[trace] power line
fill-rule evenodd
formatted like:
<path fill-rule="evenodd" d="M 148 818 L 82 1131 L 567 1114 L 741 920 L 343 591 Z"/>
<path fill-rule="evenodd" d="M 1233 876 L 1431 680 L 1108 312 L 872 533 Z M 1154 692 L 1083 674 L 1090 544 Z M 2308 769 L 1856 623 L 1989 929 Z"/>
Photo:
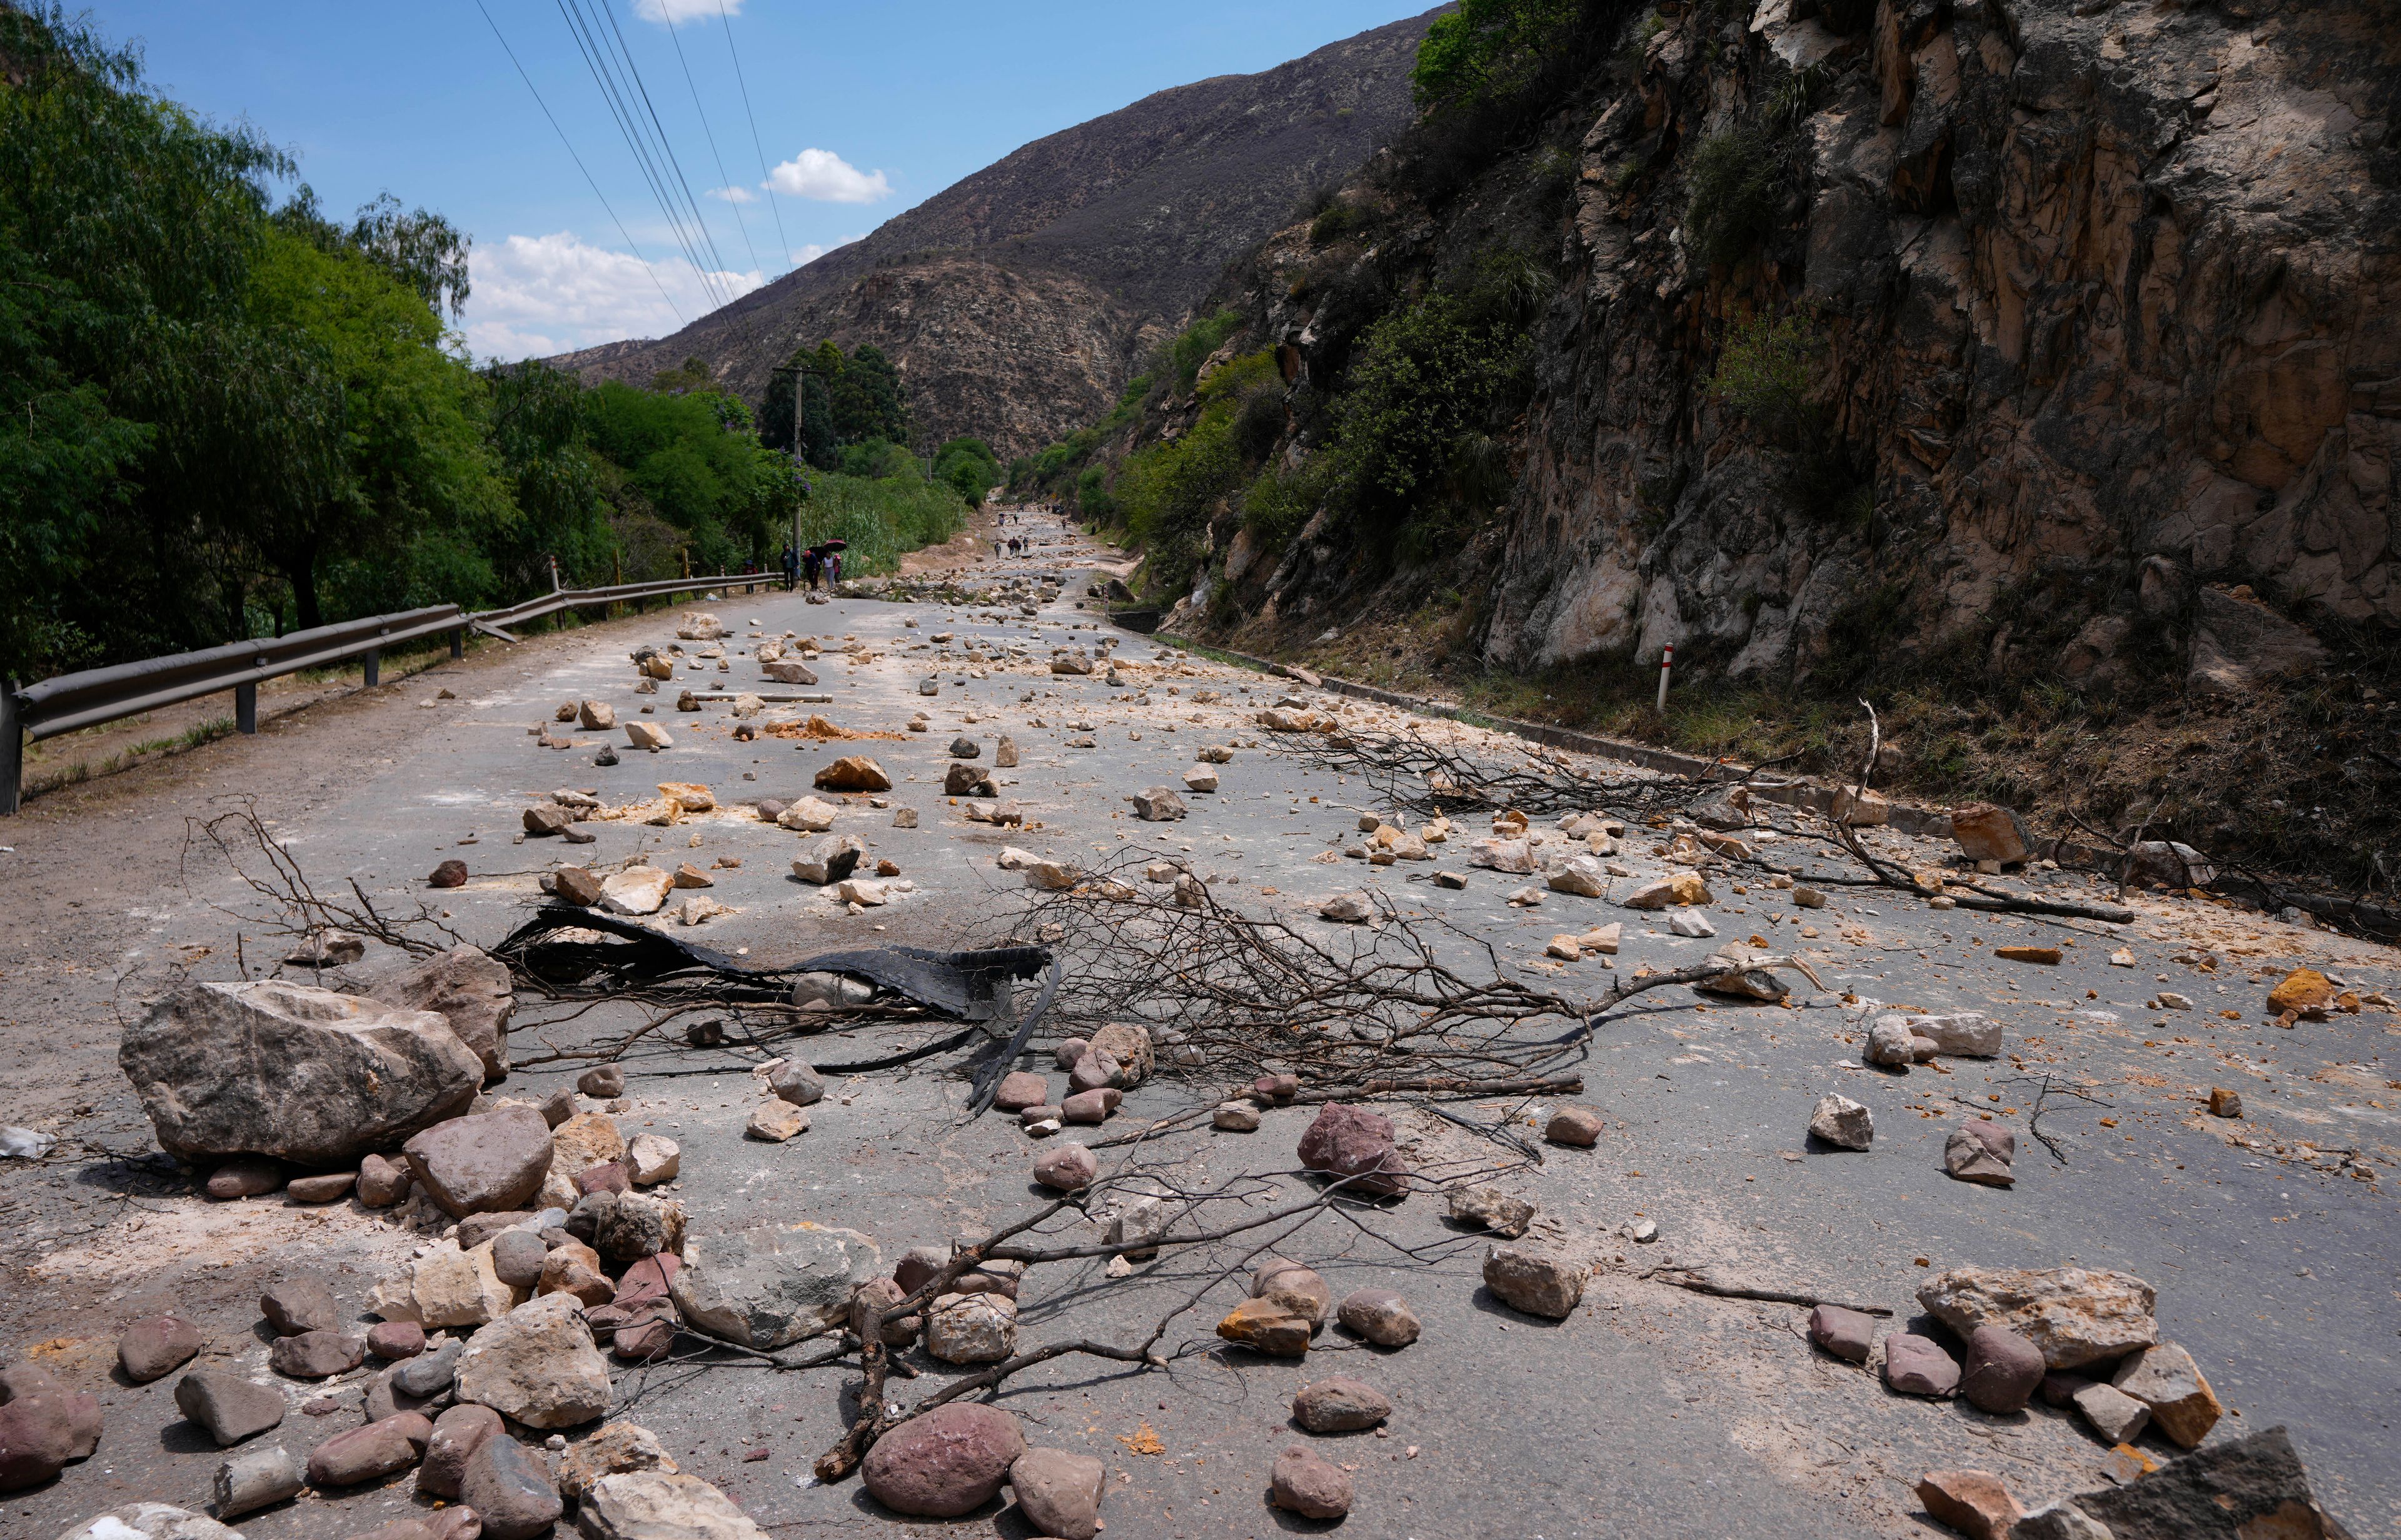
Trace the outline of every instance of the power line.
<path fill-rule="evenodd" d="M 774 191 L 772 175 L 766 163 L 755 117 L 747 90 L 747 80 L 743 75 L 730 28 L 730 15 L 723 0 L 718 0 L 720 19 L 752 135 L 764 186 L 775 216 L 780 249 L 790 271 L 791 249 L 780 221 L 780 209 Z"/>
<path fill-rule="evenodd" d="M 732 195 L 741 190 L 734 186 L 714 140 L 713 132 L 679 40 L 679 31 L 670 22 L 667 29 L 703 128 L 704 133 L 729 195 L 726 200 L 730 205 L 754 268 L 763 275 L 763 265 L 760 263 L 748 233 L 747 223 L 742 216 L 740 205 Z"/>
<path fill-rule="evenodd" d="M 667 189 L 663 171 L 646 132 L 595 23 L 584 14 L 581 0 L 557 0 L 558 7 L 668 227 L 713 308 L 724 303 L 707 263 L 702 260 L 700 245 Z"/>
<path fill-rule="evenodd" d="M 719 272 L 727 271 L 727 265 L 717 252 L 714 241 L 656 111 L 646 84 L 634 62 L 613 11 L 600 0 L 592 1 L 607 18 L 627 71 L 634 81 L 666 158 L 702 240 L 707 246 Z"/>
<path fill-rule="evenodd" d="M 593 192 L 620 231 L 629 249 L 644 268 L 680 325 L 684 324 L 680 311 L 613 209 L 518 60 L 482 0 L 476 0 L 478 7 L 501 47 L 579 169 Z"/>

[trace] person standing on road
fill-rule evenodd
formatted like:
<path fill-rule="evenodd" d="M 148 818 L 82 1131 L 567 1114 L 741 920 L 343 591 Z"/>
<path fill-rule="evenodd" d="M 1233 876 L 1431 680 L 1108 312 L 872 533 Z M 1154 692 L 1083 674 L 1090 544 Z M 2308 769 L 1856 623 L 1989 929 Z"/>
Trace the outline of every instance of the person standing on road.
<path fill-rule="evenodd" d="M 793 544 L 788 540 L 784 544 L 780 555 L 779 569 L 783 572 L 788 592 L 796 590 L 798 580 L 798 556 Z"/>
<path fill-rule="evenodd" d="M 840 584 L 843 562 L 843 553 L 839 551 L 827 552 L 828 584 L 830 587 Z"/>
<path fill-rule="evenodd" d="M 817 589 L 823 558 L 823 555 L 816 547 L 809 547 L 801 557 L 802 569 L 807 589 L 814 592 Z"/>

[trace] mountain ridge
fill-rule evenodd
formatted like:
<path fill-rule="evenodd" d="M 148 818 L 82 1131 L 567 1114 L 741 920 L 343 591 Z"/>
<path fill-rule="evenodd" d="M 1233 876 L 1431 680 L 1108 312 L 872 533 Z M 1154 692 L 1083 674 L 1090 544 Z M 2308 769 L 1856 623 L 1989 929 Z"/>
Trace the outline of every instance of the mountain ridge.
<path fill-rule="evenodd" d="M 694 355 L 705 359 L 721 382 L 755 404 L 763 397 L 771 370 L 796 349 L 829 337 L 846 349 L 872 342 L 896 361 L 920 426 L 934 439 L 974 433 L 1006 456 L 1031 451 L 1106 409 L 1149 349 L 1181 323 L 1226 268 L 1285 220 L 1299 200 L 1353 171 L 1412 118 L 1409 75 L 1418 43 L 1438 9 L 1362 33 L 1258 74 L 1214 76 L 1152 93 L 1119 110 L 1031 142 L 845 245 L 662 338 L 612 342 L 550 359 L 587 378 L 641 381 Z"/>

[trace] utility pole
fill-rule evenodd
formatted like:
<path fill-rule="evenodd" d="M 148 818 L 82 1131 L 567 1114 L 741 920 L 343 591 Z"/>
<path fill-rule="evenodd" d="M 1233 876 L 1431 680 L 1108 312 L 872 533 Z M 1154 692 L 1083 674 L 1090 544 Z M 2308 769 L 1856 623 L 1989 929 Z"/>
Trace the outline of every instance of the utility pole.
<path fill-rule="evenodd" d="M 789 375 L 792 377 L 792 458 L 796 474 L 805 462 L 803 448 L 803 406 L 806 377 L 815 372 L 805 364 L 795 364 L 771 370 L 771 377 Z M 803 513 L 807 493 L 806 484 L 803 480 L 800 496 L 796 498 L 792 517 L 791 544 L 796 554 L 803 549 Z"/>

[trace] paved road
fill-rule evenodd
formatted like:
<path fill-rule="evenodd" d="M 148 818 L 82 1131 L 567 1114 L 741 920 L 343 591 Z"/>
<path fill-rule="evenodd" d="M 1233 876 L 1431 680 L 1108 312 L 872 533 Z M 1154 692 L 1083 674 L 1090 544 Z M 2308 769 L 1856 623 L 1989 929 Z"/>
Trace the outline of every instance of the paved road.
<path fill-rule="evenodd" d="M 1602 1263 L 1580 1313 L 1556 1327 L 1502 1309 L 1477 1286 L 1482 1244 L 1419 1199 L 1352 1223 L 1323 1219 L 1283 1244 L 1344 1291 L 1370 1281 L 1402 1289 L 1427 1322 L 1423 1341 L 1395 1354 L 1330 1342 L 1300 1367 L 1212 1350 L 1211 1324 L 1242 1290 L 1212 1276 L 1235 1256 L 1167 1260 L 1119 1283 L 1083 1264 L 1036 1272 L 1020 1338 L 1136 1337 L 1173 1303 L 1211 1285 L 1164 1341 L 1180 1356 L 1167 1375 L 1067 1358 L 1013 1382 L 1005 1401 L 1047 1442 L 1104 1456 L 1112 1533 L 1253 1536 L 1312 1527 L 1265 1508 L 1259 1497 L 1297 1384 L 1338 1370 L 1373 1380 L 1397 1403 L 1389 1436 L 1330 1440 L 1361 1491 L 1348 1533 L 1392 1536 L 1840 1535 L 1923 1532 L 1909 1483 L 1932 1465 L 1995 1469 L 2030 1504 L 2098 1483 L 2099 1446 L 2047 1409 L 2009 1420 L 1900 1397 L 1808 1351 L 1791 1308 L 1699 1299 L 1641 1276 L 1667 1258 L 1911 1311 L 1919 1263 L 2116 1266 L 2156 1284 L 2163 1329 L 2191 1349 L 2244 1429 L 2288 1423 L 2329 1504 L 2363 1535 L 2401 1528 L 2401 1466 L 2392 1460 L 2401 1327 L 2392 1203 L 2394 1016 L 2377 1011 L 2282 1031 L 2262 1022 L 2259 998 L 2294 956 L 2329 954 L 2358 988 L 2394 990 L 2389 956 L 2199 905 L 2149 905 L 2133 928 L 1982 919 L 1886 893 L 1804 916 L 1759 886 L 1713 910 L 1722 942 L 1810 920 L 1828 991 L 1796 1011 L 1708 1007 L 1661 992 L 1606 1024 L 1582 1096 L 1617 1124 L 1595 1152 L 1557 1151 L 1506 1182 L 1541 1203 L 1550 1242 Z M 828 717 L 854 730 L 895 729 L 924 706 L 933 731 L 869 745 L 734 741 L 728 718 L 631 694 L 630 644 L 669 638 L 663 619 L 615 624 L 497 665 L 425 675 L 377 706 L 388 747 L 276 831 L 311 873 L 412 902 L 435 861 L 462 855 L 477 881 L 443 900 L 462 933 L 488 942 L 514 927 L 556 846 L 511 843 L 521 807 L 560 784 L 628 803 L 666 778 L 707 782 L 721 798 L 798 795 L 827 758 L 866 747 L 894 772 L 922 827 L 854 826 L 921 889 L 890 908 L 847 915 L 785 875 L 794 836 L 730 816 L 671 830 L 597 822 L 583 859 L 739 858 L 710 895 L 739 909 L 693 935 L 776 962 L 831 946 L 934 941 L 1004 923 L 1023 895 L 991 861 L 1004 836 L 957 818 L 935 793 L 952 736 L 1012 733 L 1027 756 L 1003 788 L 1045 826 L 1007 841 L 1086 862 L 1144 842 L 1190 859 L 1224 900 L 1306 915 L 1326 893 L 1369 884 L 1491 944 L 1530 981 L 1575 992 L 1607 978 L 1590 962 L 1544 970 L 1544 940 L 1612 918 L 1627 922 L 1620 969 L 1681 967 L 1708 950 L 1596 900 L 1510 910 L 1495 873 L 1449 894 L 1392 869 L 1308 859 L 1349 842 L 1361 785 L 1244 749 L 1183 824 L 1131 826 L 1124 793 L 1166 781 L 1289 685 L 1214 668 L 1154 683 L 1145 706 L 1094 680 L 951 666 L 929 702 L 904 648 L 937 632 L 1035 647 L 1097 640 L 1070 588 L 1034 623 L 977 609 L 734 598 L 714 607 L 736 629 L 858 638 L 884 655 L 854 669 L 827 654 Z M 673 1132 L 696 1230 L 773 1216 L 858 1227 L 892 1255 L 1023 1213 L 1034 1147 L 1001 1118 L 963 1122 L 964 1081 L 946 1066 L 844 1082 L 789 1146 L 740 1137 L 757 1086 L 740 1054 L 681 1049 L 636 1060 L 625 1126 Z M 99 1383 L 116 1323 L 170 1299 L 199 1313 L 232 1363 L 263 1362 L 249 1303 L 273 1269 L 323 1271 L 355 1297 L 406 1242 L 361 1211 L 206 1206 L 110 1163 L 0 1172 L 36 1293 L 5 1305 L 6 1344 Z M 890 1531 L 857 1486 L 803 1484 L 840 1424 L 839 1377 L 695 1362 L 625 1376 L 620 1401 L 777 1533 Z M 173 1420 L 168 1382 L 105 1388 L 110 1431 L 101 1457 L 0 1507 L 0 1534 L 42 1535 L 136 1495 L 199 1506 L 217 1459 Z M 1859 1065 L 1861 1010 L 1839 996 L 1991 1010 L 2007 1023 L 2011 1055 L 1895 1077 Z M 141 942 L 93 949 L 98 976 L 206 945 L 201 976 L 226 976 L 236 890 L 220 876 L 141 901 Z M 526 730 L 562 699 L 655 705 L 677 747 L 596 769 L 589 750 L 543 751 Z M 1284 1171 L 1307 1112 L 1281 1108 L 1256 1135 L 1183 1134 L 1166 1141 L 1181 1180 Z M 1939 1149 L 1965 1106 L 1993 1109 L 2021 1132 L 2018 1187 L 1996 1191 L 1943 1177 Z M 409 1507 L 406 1484 L 246 1519 L 261 1538 L 358 1533 Z M 1870 1104 L 1879 1134 L 1873 1155 L 1805 1152 L 1807 1108 L 1828 1089 Z M 145 1131 L 122 1090 L 98 1081 L 62 1131 L 130 1150 Z M 1494 1160 L 1494 1147 L 1420 1113 L 1401 1118 L 1422 1160 Z M 1214 1097 L 1215 1082 L 1160 1080 L 1131 1096 L 1124 1117 L 1151 1120 Z M 2037 932 L 2075 942 L 2058 969 L 1979 959 Z M 2194 1091 L 2235 1083 L 2253 1111 L 2233 1126 L 2197 1114 Z M 611 1007 L 549 1036 L 562 1045 L 606 1038 L 634 1018 Z M 277 1435 L 295 1448 L 356 1415 L 295 1415 Z M 2298 1152 L 2359 1149 L 2373 1181 Z M 524 1069 L 507 1090 L 539 1096 L 570 1075 Z M 2025 1131 L 2044 1075 L 2043 1129 L 2060 1147 L 2056 1162 Z M 883 1042 L 866 1033 L 811 1057 L 869 1057 Z M 2193 997 L 2190 1013 L 2143 1009 L 2161 987 Z M 1469 1105 L 1469 1118 L 1541 1115 L 1542 1107 Z M 1650 1247 L 1620 1233 L 1637 1217 L 1662 1228 Z M 70 840 L 71 823 L 48 823 L 21 842 Z M 2025 880 L 2090 895 L 2061 873 Z M 1097 748 L 1063 747 L 1087 720 Z"/>

